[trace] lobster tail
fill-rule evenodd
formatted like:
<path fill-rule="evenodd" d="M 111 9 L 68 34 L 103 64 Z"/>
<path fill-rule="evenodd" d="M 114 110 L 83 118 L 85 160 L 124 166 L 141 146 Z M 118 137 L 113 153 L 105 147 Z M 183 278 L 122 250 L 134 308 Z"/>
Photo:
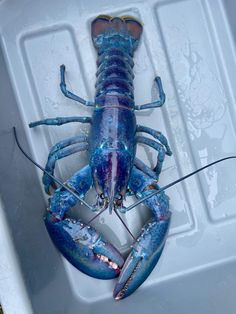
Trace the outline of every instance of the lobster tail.
<path fill-rule="evenodd" d="M 98 15 L 93 21 L 91 25 L 91 31 L 92 39 L 95 40 L 98 36 L 106 33 L 107 32 L 108 32 L 110 24 L 109 22 L 111 17 L 110 16 L 102 15 Z"/>
<path fill-rule="evenodd" d="M 132 42 L 137 44 L 133 48 L 136 48 L 138 42 L 140 39 L 142 32 L 142 24 L 138 20 L 131 16 L 114 17 L 106 15 L 100 15 L 94 19 L 92 23 L 91 29 L 91 33 L 94 44 L 97 49 L 102 41 L 104 45 L 104 41 L 100 39 L 105 37 L 109 39 L 114 36 L 118 35 L 122 36 L 127 39 L 131 39 Z"/>
<path fill-rule="evenodd" d="M 141 22 L 140 22 L 136 19 L 130 16 L 127 16 L 123 17 L 124 22 L 125 20 L 127 31 L 134 39 L 139 40 L 141 36 L 143 28 Z"/>

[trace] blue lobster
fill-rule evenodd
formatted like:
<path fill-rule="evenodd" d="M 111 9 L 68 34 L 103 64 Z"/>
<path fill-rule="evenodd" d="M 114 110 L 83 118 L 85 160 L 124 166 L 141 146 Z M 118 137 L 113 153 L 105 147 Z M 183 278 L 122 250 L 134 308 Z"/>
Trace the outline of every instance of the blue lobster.
<path fill-rule="evenodd" d="M 65 80 L 65 65 L 60 66 L 61 81 L 60 86 L 62 92 L 65 96 L 81 103 L 94 109 L 92 117 L 61 117 L 37 121 L 29 124 L 31 128 L 41 125 L 60 125 L 72 122 L 91 123 L 90 133 L 88 137 L 80 135 L 63 140 L 51 148 L 43 177 L 45 191 L 49 194 L 51 186 L 55 191 L 49 200 L 49 207 L 46 212 L 45 223 L 52 240 L 61 253 L 66 257 L 68 261 L 81 271 L 92 277 L 103 279 L 110 279 L 119 275 L 114 291 L 114 298 L 118 300 L 128 296 L 136 290 L 147 278 L 157 263 L 161 255 L 167 235 L 171 216 L 169 209 L 169 200 L 163 191 L 152 196 L 150 194 L 160 189 L 157 183 L 165 156 L 172 154 L 166 138 L 159 132 L 145 126 L 136 124 L 135 111 L 151 108 L 161 107 L 165 101 L 165 96 L 160 77 L 155 78 L 159 92 L 159 100 L 143 105 L 135 105 L 133 91 L 133 55 L 139 43 L 142 32 L 142 24 L 132 16 L 113 17 L 101 15 L 93 20 L 91 28 L 92 40 L 98 53 L 97 68 L 96 96 L 94 102 L 87 101 L 67 90 Z M 131 192 L 139 198 L 152 211 L 152 219 L 144 225 L 140 234 L 132 246 L 131 251 L 125 262 L 118 250 L 112 245 L 90 225 L 83 222 L 66 217 L 66 213 L 78 202 L 77 194 L 82 200 L 91 187 L 95 188 L 97 195 L 97 204 L 89 209 L 103 211 L 108 209 L 110 213 L 124 213 L 128 210 L 123 205 L 124 197 Z M 85 150 L 89 150 L 89 164 L 74 174 L 71 178 L 66 181 L 65 185 L 75 192 L 71 193 L 62 186 L 57 188 L 53 178 L 49 174 L 53 175 L 56 161 L 72 154 Z M 147 145 L 158 151 L 157 164 L 153 170 L 136 157 L 136 146 L 139 143 Z M 150 134 L 154 139 L 139 135 L 140 132 Z"/>

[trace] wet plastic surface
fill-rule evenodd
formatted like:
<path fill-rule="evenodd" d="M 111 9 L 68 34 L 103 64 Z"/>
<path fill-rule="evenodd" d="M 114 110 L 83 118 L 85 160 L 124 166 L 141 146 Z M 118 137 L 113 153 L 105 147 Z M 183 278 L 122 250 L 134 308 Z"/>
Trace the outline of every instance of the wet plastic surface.
<path fill-rule="evenodd" d="M 236 27 L 235 19 L 236 5 L 233 0 L 137 1 L 82 1 L 52 1 L 0 0 L 0 30 L 1 36 L 0 69 L 1 120 L 0 124 L 1 178 L 0 191 L 2 200 L 0 237 L 1 241 L 0 282 L 0 295 L 5 314 L 52 313 L 104 313 L 109 308 L 111 312 L 175 314 L 181 313 L 235 313 L 236 265 L 236 186 L 235 161 L 229 161 L 211 168 L 168 191 L 171 201 L 173 216 L 169 237 L 161 259 L 149 278 L 135 294 L 121 302 L 116 302 L 111 298 L 115 281 L 102 281 L 87 277 L 63 259 L 53 246 L 45 229 L 42 217 L 47 203 L 41 184 L 41 173 L 22 156 L 14 142 L 11 127 L 16 125 L 22 145 L 44 166 L 50 146 L 64 138 L 79 133 L 87 133 L 87 128 L 78 124 L 72 124 L 59 127 L 41 127 L 31 130 L 27 126 L 29 122 L 46 117 L 77 115 L 89 115 L 91 110 L 64 97 L 59 89 L 59 67 L 63 62 L 67 68 L 68 87 L 74 92 L 85 98 L 93 99 L 96 67 L 96 54 L 90 38 L 90 21 L 99 14 L 123 15 L 127 14 L 139 17 L 144 22 L 144 35 L 135 57 L 135 97 L 137 105 L 148 102 L 156 96 L 153 81 L 156 74 L 161 76 L 167 97 L 165 106 L 161 109 L 147 110 L 137 114 L 138 122 L 163 132 L 168 137 L 174 157 L 167 157 L 159 183 L 163 185 L 203 165 L 236 152 L 235 113 L 236 60 L 235 49 Z M 107 214 L 94 223 L 124 254 L 128 251 L 131 239 L 116 218 Z M 64 179 L 88 162 L 86 154 L 82 153 L 59 162 L 56 175 Z M 126 214 L 125 220 L 133 233 L 137 234 L 149 214 L 143 206 Z M 153 166 L 156 159 L 156 152 L 141 146 L 137 154 L 142 160 Z M 71 214 L 81 216 L 86 220 L 93 215 L 79 205 Z M 92 203 L 94 199 L 92 192 L 88 198 Z"/>

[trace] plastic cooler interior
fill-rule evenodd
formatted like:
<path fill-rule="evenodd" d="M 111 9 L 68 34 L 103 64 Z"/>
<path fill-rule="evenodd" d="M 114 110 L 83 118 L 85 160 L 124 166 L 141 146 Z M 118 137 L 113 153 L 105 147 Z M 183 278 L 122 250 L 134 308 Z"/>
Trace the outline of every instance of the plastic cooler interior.
<path fill-rule="evenodd" d="M 16 314 L 42 313 L 46 314 L 105 313 L 108 309 L 111 313 L 164 314 L 235 313 L 236 263 L 236 161 L 232 160 L 214 166 L 166 191 L 170 198 L 170 208 L 173 214 L 170 231 L 162 257 L 152 273 L 142 286 L 131 296 L 120 302 L 113 301 L 112 294 L 115 280 L 105 281 L 88 277 L 69 264 L 54 247 L 44 226 L 43 215 L 47 205 L 47 197 L 43 191 L 41 180 L 42 173 L 23 156 L 14 142 L 12 127 L 16 126 L 20 142 L 25 149 L 41 166 L 45 164 L 50 147 L 61 139 L 78 134 L 87 134 L 88 127 L 78 124 L 69 124 L 59 127 L 44 126 L 33 129 L 28 128 L 29 122 L 48 117 L 79 115 L 91 115 L 92 110 L 64 97 L 59 88 L 59 66 L 65 63 L 67 70 L 66 77 L 69 89 L 87 99 L 93 99 L 95 90 L 96 54 L 90 36 L 90 24 L 93 18 L 100 14 L 137 16 L 144 24 L 144 33 L 139 47 L 135 55 L 135 104 L 144 104 L 156 98 L 157 94 L 153 79 L 157 75 L 161 76 L 166 96 L 166 103 L 162 108 L 147 110 L 137 113 L 137 122 L 163 132 L 167 136 L 173 152 L 173 157 L 166 157 L 159 183 L 162 186 L 214 160 L 236 153 L 236 112 L 235 108 L 236 84 L 236 57 L 235 50 L 236 24 L 235 20 L 236 4 L 234 0 L 196 0 L 136 1 L 113 0 L 87 1 L 81 0 L 61 1 L 0 0 L 0 172 L 1 176 L 0 189 L 1 200 L 0 207 L 0 298 L 5 314 Z M 106 213 L 93 223 L 125 256 L 132 241 L 129 235 L 114 215 Z M 88 162 L 87 153 L 81 153 L 59 161 L 55 174 L 64 180 Z M 126 214 L 124 219 L 133 233 L 137 235 L 150 213 L 143 205 Z M 136 154 L 149 165 L 154 166 L 156 159 L 156 151 L 140 145 Z M 70 212 L 75 217 L 82 217 L 86 222 L 93 215 L 80 204 Z M 87 200 L 91 203 L 95 202 L 94 193 L 89 193 Z M 130 205 L 135 199 L 129 199 Z"/>

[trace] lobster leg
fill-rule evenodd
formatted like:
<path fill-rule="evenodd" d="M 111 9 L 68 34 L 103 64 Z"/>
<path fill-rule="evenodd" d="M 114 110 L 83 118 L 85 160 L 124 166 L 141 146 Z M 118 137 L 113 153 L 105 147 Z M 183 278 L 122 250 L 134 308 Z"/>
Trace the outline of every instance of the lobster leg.
<path fill-rule="evenodd" d="M 137 139 L 137 143 L 140 143 L 145 144 L 153 148 L 158 151 L 157 163 L 154 171 L 156 172 L 156 178 L 158 179 L 159 176 L 161 172 L 162 168 L 162 166 L 166 153 L 165 149 L 163 145 L 151 139 L 141 136 L 137 136 L 136 141 Z"/>
<path fill-rule="evenodd" d="M 74 94 L 68 90 L 67 91 L 65 80 L 65 65 L 61 65 L 60 68 L 60 73 L 61 77 L 60 88 L 62 92 L 65 96 L 66 97 L 81 103 L 82 104 L 88 106 L 94 106 L 94 102 L 84 100 L 84 99 Z"/>
<path fill-rule="evenodd" d="M 52 147 L 52 149 L 49 154 L 46 166 L 45 165 L 45 170 L 49 172 L 53 175 L 55 167 L 55 165 L 57 161 L 58 160 L 71 155 L 78 152 L 87 150 L 88 148 L 88 143 L 84 142 L 84 138 L 79 136 L 77 139 L 77 144 L 67 147 L 64 146 L 69 142 L 69 139 L 61 142 Z M 54 181 L 45 172 L 42 179 L 44 186 L 45 192 L 50 195 L 50 186 L 55 187 Z M 62 147 L 56 150 L 55 146 L 60 147 Z M 79 143 L 82 139 L 83 143 Z M 77 137 L 72 138 L 75 140 L 76 138 Z"/>
<path fill-rule="evenodd" d="M 32 121 L 29 125 L 30 128 L 38 127 L 36 126 L 42 125 L 46 125 L 50 126 L 53 125 L 60 126 L 64 124 L 73 122 L 86 123 L 91 123 L 92 121 L 91 117 L 55 117 L 57 118 L 52 118 L 44 119 L 33 122 Z"/>
<path fill-rule="evenodd" d="M 81 271 L 93 277 L 103 279 L 110 279 L 115 277 L 120 273 L 120 269 L 123 264 L 123 258 L 117 250 L 108 242 L 92 227 L 84 224 L 81 220 L 77 220 L 65 217 L 66 212 L 78 202 L 77 198 L 65 189 L 59 187 L 55 192 L 51 198 L 50 197 L 49 207 L 45 216 L 45 223 L 52 240 L 55 245 L 68 261 Z M 85 197 L 84 196 L 92 185 L 92 178 L 90 166 L 86 166 L 70 178 L 66 183 L 71 188 L 76 191 L 80 197 Z"/>
<path fill-rule="evenodd" d="M 135 242 L 127 259 L 123 267 L 113 294 L 115 299 L 118 300 L 126 297 L 133 293 L 146 279 L 156 265 L 161 255 L 167 235 L 170 222 L 171 214 L 169 210 L 169 198 L 162 192 L 144 201 L 144 204 L 151 209 L 153 216 L 147 224 L 145 224 L 140 235 Z M 159 188 L 154 180 L 135 167 L 133 167 L 129 184 L 129 188 L 136 194 L 139 199 L 151 193 L 155 190 Z"/>
<path fill-rule="evenodd" d="M 76 136 L 70 137 L 63 140 L 59 142 L 52 146 L 52 148 L 50 150 L 49 155 L 48 157 L 52 155 L 56 152 L 62 149 L 71 145 L 79 143 L 88 142 L 88 137 L 83 135 L 78 135 Z"/>
<path fill-rule="evenodd" d="M 144 109 L 155 108 L 163 106 L 165 102 L 165 94 L 163 90 L 161 79 L 158 75 L 155 79 L 155 81 L 156 81 L 159 93 L 159 100 L 157 100 L 153 102 L 141 105 L 137 105 L 135 106 L 135 110 L 142 110 Z"/>
<path fill-rule="evenodd" d="M 149 176 L 154 179 L 156 179 L 156 173 L 148 166 L 142 161 L 136 157 L 135 157 L 134 161 L 134 165 L 139 169 Z"/>
<path fill-rule="evenodd" d="M 151 135 L 156 139 L 159 140 L 162 145 L 165 146 L 166 150 L 166 154 L 171 157 L 172 153 L 167 140 L 165 136 L 160 132 L 148 127 L 140 125 L 137 125 L 137 127 L 136 131 L 138 132 L 142 132 L 147 133 Z"/>

